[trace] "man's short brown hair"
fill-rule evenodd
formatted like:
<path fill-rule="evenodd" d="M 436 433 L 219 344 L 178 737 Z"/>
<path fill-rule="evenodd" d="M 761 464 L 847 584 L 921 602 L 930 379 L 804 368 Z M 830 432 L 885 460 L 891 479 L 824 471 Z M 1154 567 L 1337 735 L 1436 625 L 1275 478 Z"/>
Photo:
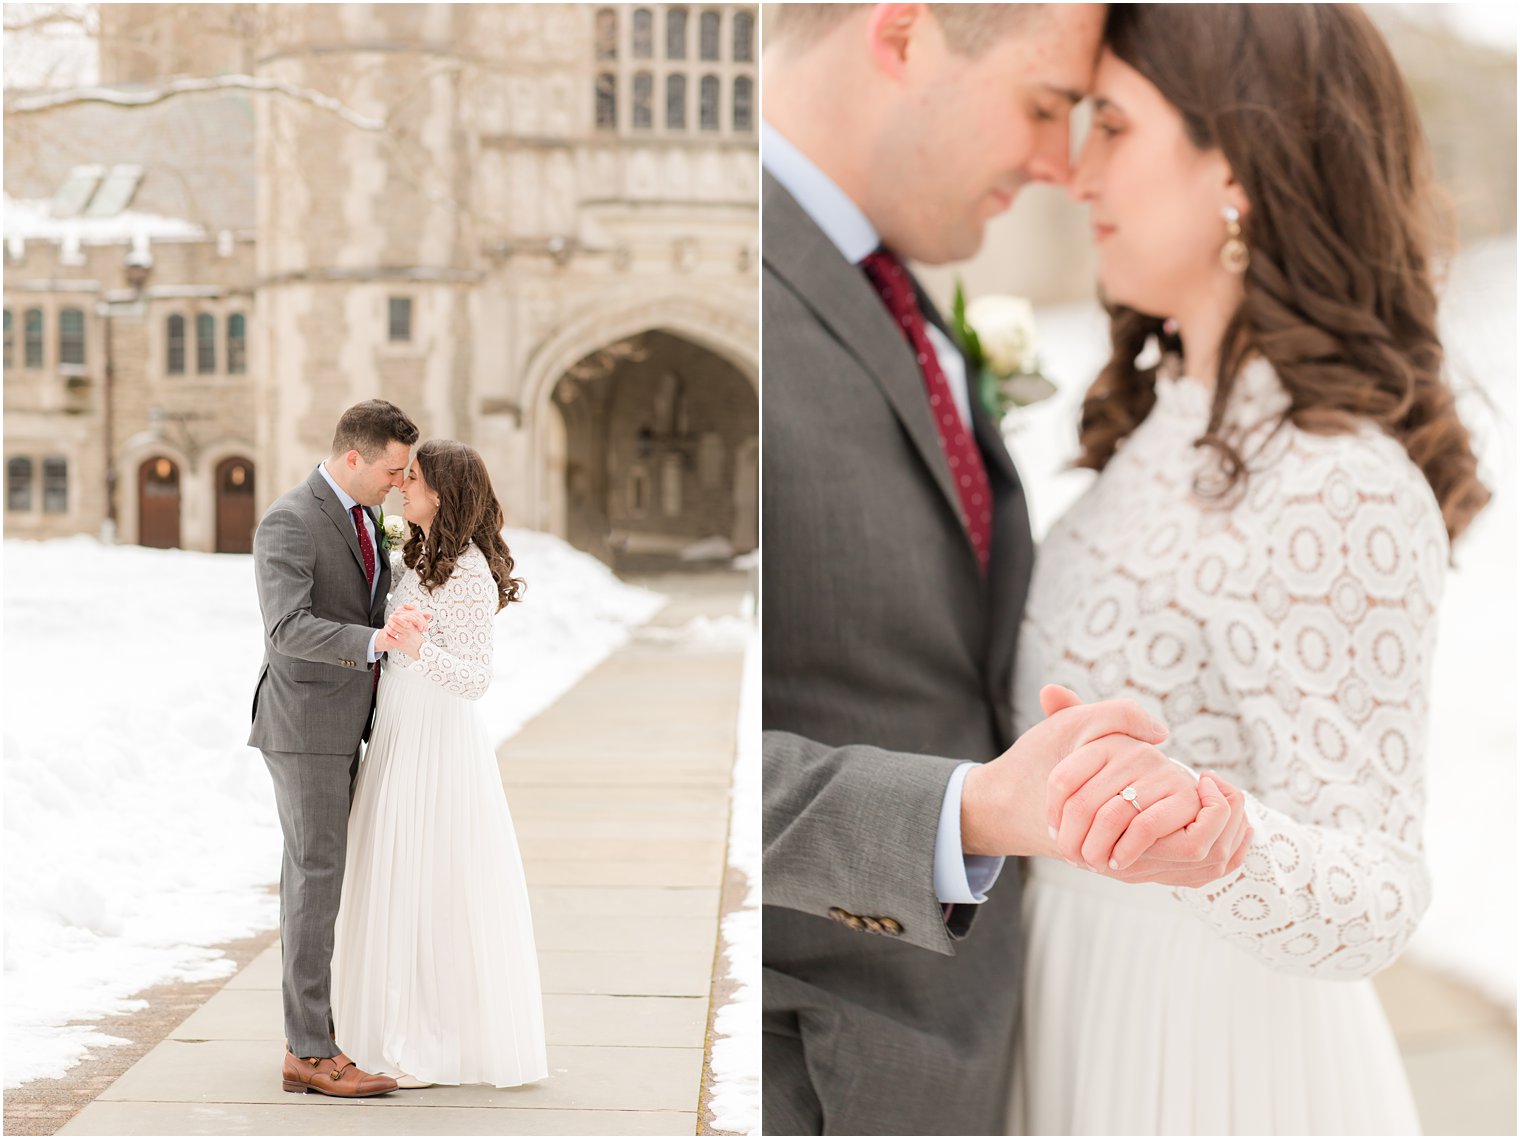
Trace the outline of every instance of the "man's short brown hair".
<path fill-rule="evenodd" d="M 385 400 L 373 399 L 356 404 L 345 411 L 338 422 L 333 440 L 331 455 L 339 456 L 356 449 L 367 462 L 375 462 L 394 440 L 411 447 L 419 437 L 418 428 L 400 408 Z"/>
<path fill-rule="evenodd" d="M 941 26 L 950 49 L 957 54 L 973 58 L 982 54 L 1003 36 L 1029 26 L 1035 18 L 1044 16 L 1047 5 L 1030 3 L 986 4 L 940 3 L 928 7 Z M 792 41 L 806 45 L 824 37 L 846 18 L 868 6 L 860 4 L 784 4 L 774 5 L 770 35 L 775 42 Z"/>

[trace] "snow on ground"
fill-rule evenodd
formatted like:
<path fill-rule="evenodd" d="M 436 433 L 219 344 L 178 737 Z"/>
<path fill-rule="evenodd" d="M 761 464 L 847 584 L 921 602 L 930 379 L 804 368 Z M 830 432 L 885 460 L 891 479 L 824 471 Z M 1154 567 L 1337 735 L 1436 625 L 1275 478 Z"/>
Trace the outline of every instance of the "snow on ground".
<path fill-rule="evenodd" d="M 1517 501 L 1516 424 L 1520 406 L 1516 367 L 1516 241 L 1512 236 L 1473 247 L 1460 255 L 1442 292 L 1441 329 L 1461 413 L 1473 433 L 1493 502 L 1455 547 L 1456 569 L 1448 574 L 1441 610 L 1428 755 L 1425 845 L 1434 881 L 1434 900 L 1410 946 L 1412 958 L 1455 973 L 1513 1010 L 1515 1004 L 1517 879 L 1515 846 L 1517 729 L 1514 693 L 1517 689 Z M 1029 495 L 1034 531 L 1040 537 L 1091 482 L 1092 472 L 1064 470 L 1077 451 L 1077 426 L 1082 396 L 1108 355 L 1107 318 L 1094 302 L 1038 309 L 1042 365 L 1059 390 L 1051 399 L 1015 412 L 1005 424 L 1005 434 Z"/>
<path fill-rule="evenodd" d="M 761 683 L 760 632 L 751 612 L 751 625 L 745 653 L 733 784 L 728 862 L 746 876 L 747 890 L 740 907 L 723 918 L 722 934 L 726 976 L 737 984 L 731 998 L 716 1012 L 711 1056 L 713 1128 L 744 1134 L 760 1134 L 761 1004 L 761 819 Z"/>
<path fill-rule="evenodd" d="M 143 1007 L 130 995 L 156 983 L 227 976 L 233 966 L 209 947 L 277 925 L 278 900 L 266 887 L 278 879 L 281 840 L 268 773 L 258 752 L 246 746 L 252 695 L 263 649 L 251 557 L 106 546 L 82 536 L 53 542 L 4 542 L 5 1073 L 5 1087 L 64 1074 L 91 1047 L 114 1042 L 88 1026 L 66 1025 Z M 599 562 L 546 535 L 509 529 L 506 535 L 527 588 L 524 602 L 499 615 L 495 682 L 481 703 L 496 738 L 509 736 L 622 642 L 664 602 L 659 595 L 621 583 Z"/>

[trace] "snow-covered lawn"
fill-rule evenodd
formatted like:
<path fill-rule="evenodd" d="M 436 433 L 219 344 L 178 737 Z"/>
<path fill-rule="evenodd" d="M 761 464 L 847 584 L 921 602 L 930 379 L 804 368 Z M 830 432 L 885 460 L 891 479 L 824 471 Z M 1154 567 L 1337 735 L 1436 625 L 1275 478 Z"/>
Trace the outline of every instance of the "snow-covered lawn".
<path fill-rule="evenodd" d="M 269 776 L 258 752 L 246 746 L 251 699 L 263 649 L 251 557 L 103 546 L 92 539 L 4 543 L 5 1087 L 67 1071 L 89 1047 L 113 1042 L 88 1026 L 65 1025 L 142 1007 L 130 996 L 155 983 L 228 975 L 232 963 L 206 947 L 277 925 L 279 901 L 265 888 L 278 879 L 281 842 Z M 496 739 L 507 738 L 627 638 L 629 631 L 663 605 L 662 596 L 618 581 L 601 563 L 544 534 L 511 530 L 506 535 L 528 592 L 498 618 L 495 682 L 481 704 Z"/>
<path fill-rule="evenodd" d="M 1517 632 L 1517 502 L 1516 423 L 1520 402 L 1516 368 L 1516 244 L 1513 236 L 1470 248 L 1459 257 L 1442 292 L 1441 331 L 1463 418 L 1473 433 L 1493 502 L 1459 541 L 1441 605 L 1428 758 L 1425 842 L 1434 880 L 1434 900 L 1409 948 L 1414 959 L 1454 972 L 1513 1009 L 1516 983 L 1516 900 Z M 1082 395 L 1108 355 L 1107 318 L 1094 303 L 1045 307 L 1037 311 L 1043 366 L 1060 391 L 1048 401 L 1017 412 L 1006 426 L 1012 451 L 1028 492 L 1037 538 L 1083 492 L 1093 475 L 1064 469 L 1077 452 L 1076 433 Z"/>

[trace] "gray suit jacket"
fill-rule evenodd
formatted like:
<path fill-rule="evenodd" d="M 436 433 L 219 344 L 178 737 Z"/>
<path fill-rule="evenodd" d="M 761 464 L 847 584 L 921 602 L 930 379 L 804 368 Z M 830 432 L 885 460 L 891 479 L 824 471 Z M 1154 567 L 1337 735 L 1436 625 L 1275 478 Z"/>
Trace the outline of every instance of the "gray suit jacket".
<path fill-rule="evenodd" d="M 374 684 L 366 653 L 374 629 L 382 626 L 390 576 L 388 559 L 376 550 L 378 583 L 370 603 L 358 533 L 352 519 L 320 473 L 314 470 L 306 482 L 274 501 L 262 519 L 254 537 L 254 570 L 264 628 L 265 657 L 254 696 L 250 745 L 267 751 L 352 755 L 366 736 L 373 705 Z"/>
<path fill-rule="evenodd" d="M 1026 507 L 1016 472 L 993 422 L 978 409 L 972 415 L 996 501 L 990 574 L 981 579 L 914 355 L 863 272 L 850 265 L 783 188 L 767 175 L 764 188 L 763 449 L 764 1006 L 766 1032 L 798 1040 L 828 1133 L 1000 1133 L 1004 1125 L 1020 979 L 1019 867 L 1008 865 L 983 906 L 959 905 L 947 924 L 933 890 L 932 867 L 939 811 L 950 773 L 960 761 L 993 759 L 1012 741 L 1010 673 L 1033 556 Z"/>

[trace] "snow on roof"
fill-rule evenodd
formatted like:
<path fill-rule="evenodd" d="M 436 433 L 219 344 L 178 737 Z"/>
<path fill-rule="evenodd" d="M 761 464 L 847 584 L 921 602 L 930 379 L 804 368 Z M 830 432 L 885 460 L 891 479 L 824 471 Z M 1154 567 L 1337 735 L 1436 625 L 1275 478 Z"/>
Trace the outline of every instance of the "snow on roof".
<path fill-rule="evenodd" d="M 203 228 L 185 219 L 131 210 L 122 211 L 114 216 L 101 218 L 85 216 L 54 218 L 51 214 L 51 201 L 44 199 L 14 199 L 7 193 L 4 197 L 3 230 L 5 239 L 42 240 L 84 244 L 105 244 L 131 242 L 139 246 L 145 241 L 168 239 L 191 240 L 209 240 L 209 235 Z"/>

